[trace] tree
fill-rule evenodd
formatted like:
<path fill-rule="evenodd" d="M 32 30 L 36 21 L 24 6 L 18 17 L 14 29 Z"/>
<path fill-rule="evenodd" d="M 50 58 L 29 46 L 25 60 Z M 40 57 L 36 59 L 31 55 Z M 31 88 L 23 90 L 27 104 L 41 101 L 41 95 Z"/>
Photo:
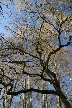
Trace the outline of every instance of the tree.
<path fill-rule="evenodd" d="M 19 97 L 20 103 L 18 100 L 18 107 L 20 104 L 20 107 L 23 106 L 23 108 L 32 108 L 32 106 L 37 108 L 39 105 L 43 107 L 50 108 L 56 107 L 71 108 L 71 99 L 70 95 L 68 92 L 68 90 L 71 94 L 71 85 L 68 85 L 69 83 L 71 84 L 72 79 L 71 78 L 71 65 L 72 67 L 71 60 L 71 54 L 72 56 L 71 50 L 68 49 L 67 46 L 72 47 L 72 42 L 71 27 L 72 23 L 71 22 L 72 18 L 71 13 L 67 14 L 67 9 L 68 11 L 71 7 L 71 6 L 70 2 L 66 2 L 66 0 L 65 1 L 64 3 L 57 0 L 54 1 L 56 2 L 45 1 L 47 0 L 41 1 L 29 1 L 29 0 L 24 2 L 24 1 L 21 2 L 17 1 L 18 3 L 19 9 L 17 6 L 18 12 L 15 14 L 17 14 L 13 19 L 12 25 L 14 25 L 14 28 L 6 27 L 8 31 L 9 29 L 13 35 L 13 37 L 10 37 L 6 38 L 2 36 L 1 35 L 0 42 L 0 60 L 1 68 L 0 66 L 1 72 L 1 83 L 4 88 L 5 92 L 2 99 L 4 99 L 4 107 L 10 106 L 10 107 L 14 105 L 13 101 L 15 96 L 19 95 Z M 9 105 L 5 103 L 9 101 Z M 23 16 L 24 12 L 26 14 Z M 55 5 L 58 3 L 58 6 Z M 36 100 L 36 105 L 35 103 Z"/>

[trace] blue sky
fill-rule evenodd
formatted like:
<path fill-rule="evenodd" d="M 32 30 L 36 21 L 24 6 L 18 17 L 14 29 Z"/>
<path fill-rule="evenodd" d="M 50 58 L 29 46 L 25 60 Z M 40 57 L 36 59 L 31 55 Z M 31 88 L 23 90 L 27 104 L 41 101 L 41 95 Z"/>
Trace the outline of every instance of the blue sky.
<path fill-rule="evenodd" d="M 10 28 L 10 22 L 13 21 L 13 18 L 16 12 L 16 8 L 15 8 L 14 4 L 13 4 L 10 2 L 5 2 L 2 0 L 1 1 L 0 6 L 2 7 L 2 11 L 0 8 L 0 14 L 1 12 L 0 17 L 0 34 L 4 35 L 5 36 L 10 35 L 11 34 L 9 30 L 6 30 L 8 25 Z"/>

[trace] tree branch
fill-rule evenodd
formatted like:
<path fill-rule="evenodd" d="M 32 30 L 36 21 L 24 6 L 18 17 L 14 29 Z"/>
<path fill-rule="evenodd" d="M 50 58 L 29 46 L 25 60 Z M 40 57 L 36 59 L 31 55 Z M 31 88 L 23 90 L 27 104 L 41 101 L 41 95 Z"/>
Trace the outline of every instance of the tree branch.
<path fill-rule="evenodd" d="M 21 93 L 22 93 L 35 92 L 43 94 L 52 94 L 59 95 L 59 92 L 52 90 L 42 90 L 30 88 L 31 89 L 17 91 L 18 92 L 7 92 L 7 95 L 17 95 Z"/>

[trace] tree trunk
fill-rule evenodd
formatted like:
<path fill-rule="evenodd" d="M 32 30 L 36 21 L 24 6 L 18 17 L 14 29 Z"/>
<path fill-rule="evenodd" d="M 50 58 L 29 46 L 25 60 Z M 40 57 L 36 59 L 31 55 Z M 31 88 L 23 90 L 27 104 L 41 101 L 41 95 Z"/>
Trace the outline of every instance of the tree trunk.
<path fill-rule="evenodd" d="M 65 95 L 61 92 L 60 97 L 61 101 L 64 103 L 65 107 L 66 108 L 72 108 L 70 104 Z"/>

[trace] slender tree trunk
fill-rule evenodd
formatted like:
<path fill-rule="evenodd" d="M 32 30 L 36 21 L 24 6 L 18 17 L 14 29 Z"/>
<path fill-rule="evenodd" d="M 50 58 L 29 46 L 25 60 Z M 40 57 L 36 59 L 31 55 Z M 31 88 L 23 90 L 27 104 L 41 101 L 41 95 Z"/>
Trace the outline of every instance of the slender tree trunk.
<path fill-rule="evenodd" d="M 61 101 L 59 95 L 58 98 L 58 108 L 61 108 Z"/>
<path fill-rule="evenodd" d="M 26 108 L 27 102 L 26 98 L 26 94 L 24 94 L 23 103 L 23 108 Z M 24 84 L 24 90 L 28 89 L 26 87 L 26 79 L 25 77 Z"/>
<path fill-rule="evenodd" d="M 11 107 L 12 100 L 13 96 L 10 96 L 10 103 L 9 108 Z"/>

